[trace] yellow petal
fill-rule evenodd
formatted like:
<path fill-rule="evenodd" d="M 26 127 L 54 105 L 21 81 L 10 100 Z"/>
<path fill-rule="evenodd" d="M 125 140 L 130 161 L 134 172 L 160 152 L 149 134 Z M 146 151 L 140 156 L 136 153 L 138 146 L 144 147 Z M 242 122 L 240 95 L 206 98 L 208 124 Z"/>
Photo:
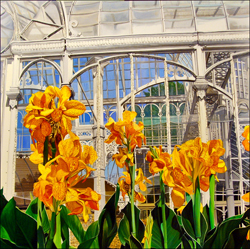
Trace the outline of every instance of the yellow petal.
<path fill-rule="evenodd" d="M 85 105 L 80 102 L 76 100 L 72 100 L 70 101 L 66 101 L 65 104 L 64 104 L 67 110 L 62 112 L 64 115 L 69 116 L 73 118 L 76 118 L 81 115 L 86 111 L 86 109 Z"/>
<path fill-rule="evenodd" d="M 123 120 L 129 122 L 133 121 L 133 120 L 137 115 L 137 113 L 136 112 L 128 111 L 124 111 L 123 114 Z"/>
<path fill-rule="evenodd" d="M 172 193 L 171 191 L 171 196 L 175 207 L 179 207 L 182 206 L 185 200 L 185 192 L 183 191 L 179 188 L 173 188 Z"/>

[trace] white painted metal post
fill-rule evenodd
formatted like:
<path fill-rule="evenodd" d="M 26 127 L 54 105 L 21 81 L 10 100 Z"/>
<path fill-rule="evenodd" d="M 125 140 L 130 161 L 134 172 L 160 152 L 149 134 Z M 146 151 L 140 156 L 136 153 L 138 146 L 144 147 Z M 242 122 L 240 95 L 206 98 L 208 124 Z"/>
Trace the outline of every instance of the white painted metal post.
<path fill-rule="evenodd" d="M 2 182 L 2 186 L 0 186 L 4 188 L 4 194 L 7 200 L 11 199 L 14 195 L 15 191 L 15 180 L 16 158 L 17 134 L 17 113 L 18 115 L 17 107 L 18 101 L 21 97 L 18 85 L 19 67 L 20 62 L 18 56 L 15 55 L 12 64 L 12 70 L 13 74 L 11 74 L 12 78 L 11 81 L 13 86 L 7 87 L 10 89 L 6 93 L 8 100 L 8 105 L 11 111 L 5 117 L 3 122 L 3 131 L 4 131 L 2 139 L 2 153 L 3 159 L 1 158 L 2 167 L 1 172 Z"/>
<path fill-rule="evenodd" d="M 240 135 L 241 137 L 240 131 L 239 116 L 238 105 L 238 101 L 237 88 L 235 76 L 235 70 L 233 57 L 231 55 L 231 62 L 230 60 L 231 68 L 231 80 L 232 86 L 233 106 L 234 120 L 235 126 L 236 142 L 238 150 L 238 156 L 239 170 L 240 180 L 239 185 L 240 193 L 240 197 L 243 195 L 243 181 L 242 162 L 241 148 Z M 242 198 L 240 198 L 241 203 L 241 213 L 245 212 L 244 211 L 244 202 Z"/>
<path fill-rule="evenodd" d="M 201 46 L 197 45 L 196 48 L 196 54 L 195 59 L 197 74 L 198 76 L 194 85 L 195 90 L 196 88 L 196 92 L 198 103 L 198 121 L 199 135 L 202 141 L 202 142 L 206 143 L 208 141 L 207 128 L 207 120 L 206 103 L 205 99 L 206 95 L 206 90 L 208 86 L 208 85 L 205 79 L 205 54 L 202 50 Z M 209 191 L 205 192 L 201 191 L 202 203 L 204 207 L 207 203 L 209 203 L 210 196 L 209 195 Z"/>
<path fill-rule="evenodd" d="M 169 96 L 169 90 L 168 77 L 167 62 L 165 58 L 164 63 L 164 78 L 165 90 L 165 94 L 166 112 L 166 120 L 167 138 L 167 149 L 169 154 L 171 154 L 171 139 L 170 114 Z M 170 208 L 173 209 L 174 209 L 174 205 L 170 195 L 172 190 L 172 188 L 169 188 L 169 194 Z"/>
<path fill-rule="evenodd" d="M 104 175 L 106 160 L 105 161 L 104 147 L 104 143 L 105 135 L 104 133 L 105 129 L 103 125 L 103 108 L 102 79 L 102 75 L 103 67 L 102 69 L 100 63 L 98 63 L 97 70 L 95 74 L 94 72 L 94 96 L 96 96 L 94 99 L 95 112 L 97 117 L 96 125 L 93 126 L 93 134 L 94 146 L 98 156 L 98 158 L 95 163 L 95 167 L 96 171 L 94 171 L 94 190 L 98 192 L 97 193 L 101 194 L 101 199 L 99 203 L 99 211 L 95 211 L 94 220 L 97 220 L 99 216 L 101 211 L 105 204 L 105 173 Z"/>
<path fill-rule="evenodd" d="M 130 68 L 131 72 L 130 71 L 131 75 L 131 111 L 135 111 L 135 103 L 134 88 L 134 67 L 133 56 L 134 55 L 130 54 L 130 60 L 131 70 Z"/>

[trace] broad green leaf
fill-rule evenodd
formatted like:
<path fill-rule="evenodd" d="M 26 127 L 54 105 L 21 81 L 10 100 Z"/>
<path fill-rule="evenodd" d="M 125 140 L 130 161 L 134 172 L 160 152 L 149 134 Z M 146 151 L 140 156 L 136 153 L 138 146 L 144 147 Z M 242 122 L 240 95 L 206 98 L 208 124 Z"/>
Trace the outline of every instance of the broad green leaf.
<path fill-rule="evenodd" d="M 202 245 L 198 245 L 198 243 L 196 239 L 193 219 L 193 208 L 192 201 L 191 199 L 183 210 L 182 215 L 182 219 L 183 227 L 186 233 L 193 239 L 196 244 L 196 247 L 203 246 L 203 245 L 205 241 L 206 235 L 208 231 L 208 226 L 205 218 L 203 214 L 201 212 L 200 215 L 200 225 L 201 233 L 200 244 Z"/>
<path fill-rule="evenodd" d="M 36 248 L 37 234 L 37 224 L 35 220 L 33 218 L 26 214 L 22 212 L 16 207 L 16 204 L 13 197 L 6 205 L 3 210 L 1 216 L 1 225 L 6 231 L 7 232 L 10 239 L 12 241 L 18 246 L 22 246 L 28 248 Z"/>
<path fill-rule="evenodd" d="M 118 235 L 121 243 L 125 246 L 126 243 L 129 244 L 129 239 L 131 231 L 130 230 L 130 226 L 128 218 L 124 215 L 123 219 L 120 222 L 118 230 Z"/>
<path fill-rule="evenodd" d="M 70 239 L 69 234 L 69 229 L 65 221 L 61 218 L 61 222 L 62 234 L 62 240 L 64 241 L 62 245 L 62 248 L 69 248 L 69 243 Z"/>
<path fill-rule="evenodd" d="M 83 242 L 85 234 L 85 232 L 81 223 L 77 215 L 68 215 L 70 212 L 71 211 L 66 208 L 68 207 L 62 206 L 61 207 L 61 212 L 60 210 L 61 217 L 67 225 L 68 227 L 72 232 L 80 244 Z"/>
<path fill-rule="evenodd" d="M 69 241 L 67 239 L 63 241 L 61 248 L 64 249 L 68 249 L 69 247 Z"/>
<path fill-rule="evenodd" d="M 234 229 L 239 228 L 239 225 L 243 223 L 244 219 L 250 215 L 250 209 L 248 209 L 244 214 L 238 215 L 228 218 L 225 220 L 220 224 L 219 224 L 214 232 L 205 243 L 204 246 L 204 248 L 223 248 L 228 239 L 230 234 Z"/>
<path fill-rule="evenodd" d="M 45 206 L 42 211 L 42 226 L 44 234 L 49 233 L 50 227 L 50 222 L 48 218 L 47 212 Z"/>
<path fill-rule="evenodd" d="M 170 209 L 166 204 L 165 207 L 166 218 L 167 232 L 167 237 L 168 247 L 171 248 L 176 248 L 181 242 L 182 232 L 176 215 L 172 209 Z M 153 220 L 154 220 L 152 232 L 152 247 L 155 248 L 164 248 L 163 231 L 164 230 L 160 228 L 163 226 L 162 213 L 162 208 L 158 206 L 159 202 L 157 202 L 154 209 L 152 211 Z"/>
<path fill-rule="evenodd" d="M 98 221 L 93 222 L 88 228 L 84 237 L 84 239 L 82 243 L 77 247 L 79 248 L 100 248 L 98 242 L 98 238 L 97 238 L 99 231 L 99 225 Z"/>
<path fill-rule="evenodd" d="M 38 208 L 37 206 L 38 198 L 35 198 L 29 205 L 25 212 L 27 214 L 34 218 L 36 221 L 37 219 Z"/>
<path fill-rule="evenodd" d="M 187 238 L 185 234 L 182 236 L 182 240 L 183 248 L 188 249 L 192 249 L 196 246 L 194 246 L 194 242 L 188 235 L 189 239 Z"/>
<path fill-rule="evenodd" d="M 188 235 L 192 237 L 194 239 L 196 239 L 194 230 L 193 213 L 193 209 L 192 200 L 190 200 L 186 206 L 184 208 L 182 212 L 182 221 L 183 227 Z"/>
<path fill-rule="evenodd" d="M 207 204 L 203 207 L 203 211 L 202 214 L 203 214 L 208 226 L 208 231 L 212 230 L 211 229 L 210 221 L 209 214 L 209 208 Z"/>
<path fill-rule="evenodd" d="M 120 192 L 120 188 L 119 184 L 117 184 L 116 191 L 108 201 L 104 207 L 100 215 L 98 220 L 100 229 L 98 237 L 99 244 L 101 248 L 108 248 L 111 243 L 113 240 L 117 232 L 116 213 L 117 206 L 119 198 Z"/>
<path fill-rule="evenodd" d="M 237 228 L 233 230 L 230 234 L 229 239 L 223 248 L 226 249 L 234 248 L 236 249 L 240 249 L 243 245 L 246 240 L 247 233 L 250 228 L 250 226 L 242 228 Z"/>
<path fill-rule="evenodd" d="M 24 247 L 18 247 L 17 245 L 10 241 L 2 238 L 0 238 L 0 248 L 3 249 L 13 249 L 22 248 L 26 248 Z"/>
<path fill-rule="evenodd" d="M 0 191 L 0 216 L 2 212 L 2 211 L 7 204 L 8 202 L 4 196 L 3 193 L 3 187 Z"/>
<path fill-rule="evenodd" d="M 203 214 L 201 212 L 200 216 L 201 228 L 201 243 L 200 241 L 201 247 L 203 247 L 205 240 L 208 229 L 208 226 L 205 218 Z"/>
<path fill-rule="evenodd" d="M 142 244 L 137 240 L 139 239 L 135 238 L 131 233 L 129 241 L 130 245 L 130 248 L 137 249 L 142 249 Z"/>
<path fill-rule="evenodd" d="M 123 245 L 124 245 L 124 241 L 130 241 L 127 243 L 130 245 L 132 243 L 138 244 L 137 241 L 131 241 L 129 240 L 134 239 L 131 237 L 132 231 L 132 222 L 131 207 L 131 203 L 128 203 L 122 210 L 122 211 L 124 214 L 124 215 L 120 222 L 118 230 L 118 234 L 121 241 L 123 241 Z M 135 238 L 140 242 L 141 242 L 144 236 L 144 233 L 145 227 L 143 223 L 140 219 L 140 210 L 135 206 L 134 205 L 135 215 L 135 223 L 136 231 Z M 125 219 L 125 221 L 122 220 Z M 126 228 L 126 232 L 125 230 Z"/>

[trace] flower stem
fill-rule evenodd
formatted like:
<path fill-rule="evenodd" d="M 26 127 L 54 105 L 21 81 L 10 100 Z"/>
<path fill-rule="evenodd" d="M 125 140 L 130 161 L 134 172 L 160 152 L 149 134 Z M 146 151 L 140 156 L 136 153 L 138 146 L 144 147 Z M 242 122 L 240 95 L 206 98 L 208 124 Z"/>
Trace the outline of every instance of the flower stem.
<path fill-rule="evenodd" d="M 48 141 L 49 137 L 47 136 L 44 143 L 43 158 L 43 165 L 45 165 L 48 161 Z"/>
<path fill-rule="evenodd" d="M 195 187 L 194 202 L 193 211 L 194 221 L 195 233 L 197 241 L 200 242 L 201 234 L 200 217 L 200 198 L 201 200 L 200 193 L 200 188 L 199 179 L 198 177 L 196 178 Z"/>
<path fill-rule="evenodd" d="M 37 212 L 37 248 L 43 248 L 44 246 L 44 240 L 42 232 L 41 234 L 42 228 L 42 222 L 41 218 L 42 208 L 42 203 L 40 199 L 38 199 L 37 204 L 37 209 L 38 207 Z"/>
<path fill-rule="evenodd" d="M 209 186 L 210 195 L 209 212 L 209 216 L 211 229 L 213 229 L 215 227 L 214 222 L 214 218 L 215 202 L 215 176 L 212 174 L 210 177 L 210 188 Z"/>
<path fill-rule="evenodd" d="M 61 248 L 61 226 L 60 211 L 56 216 L 56 228 L 55 235 L 53 241 L 54 239 L 54 244 L 55 244 L 57 248 Z"/>
<path fill-rule="evenodd" d="M 161 208 L 162 212 L 163 228 L 163 232 L 164 244 L 164 248 L 168 248 L 167 235 L 167 227 L 166 220 L 165 203 L 165 188 L 162 178 L 163 171 L 161 171 L 160 174 L 160 182 L 161 198 Z"/>
<path fill-rule="evenodd" d="M 51 217 L 50 225 L 50 229 L 48 241 L 46 245 L 46 248 L 53 248 L 53 241 L 55 233 L 56 223 L 56 213 L 54 212 L 52 212 Z"/>
<path fill-rule="evenodd" d="M 136 237 L 136 233 L 135 218 L 134 200 L 134 195 L 135 179 L 135 165 L 133 166 L 129 166 L 130 173 L 131 179 L 131 208 L 132 225 L 132 233 L 134 237 Z"/>

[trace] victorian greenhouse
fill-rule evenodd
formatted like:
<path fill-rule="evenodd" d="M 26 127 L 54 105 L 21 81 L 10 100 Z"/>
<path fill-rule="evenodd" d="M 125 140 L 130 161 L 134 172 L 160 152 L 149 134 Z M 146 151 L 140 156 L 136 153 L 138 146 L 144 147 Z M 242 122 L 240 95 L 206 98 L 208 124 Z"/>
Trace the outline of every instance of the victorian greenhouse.
<path fill-rule="evenodd" d="M 236 238 L 245 238 L 238 248 L 248 248 L 250 237 L 249 193 L 250 189 L 249 150 L 249 1 L 243 1 L 78 1 L 1 1 L 1 190 L 1 248 L 35 248 L 69 248 L 70 244 L 79 248 L 152 248 L 235 248 Z M 221 227 L 231 221 L 239 220 L 238 224 L 224 226 L 225 239 L 219 232 Z M 6 224 L 18 222 L 14 231 Z M 32 224 L 27 229 L 29 236 L 25 234 L 25 223 Z"/>

